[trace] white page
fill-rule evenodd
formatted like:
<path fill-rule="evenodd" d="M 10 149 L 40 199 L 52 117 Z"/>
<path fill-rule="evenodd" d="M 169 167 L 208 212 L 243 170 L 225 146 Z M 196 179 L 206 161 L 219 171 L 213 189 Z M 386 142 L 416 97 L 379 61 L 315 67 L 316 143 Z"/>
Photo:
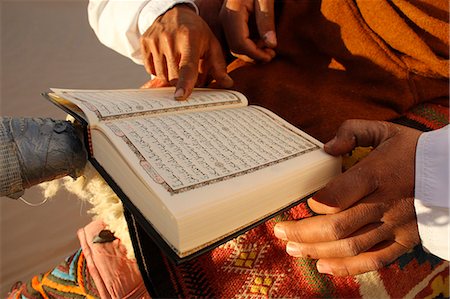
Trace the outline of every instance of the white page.
<path fill-rule="evenodd" d="M 193 109 L 201 109 L 218 106 L 242 106 L 247 104 L 245 97 L 241 94 L 237 92 L 229 90 L 195 89 L 187 101 L 176 101 L 173 97 L 174 88 L 142 89 L 112 90 L 73 90 L 52 88 L 53 92 L 60 97 L 67 99 L 75 103 L 88 115 L 94 114 L 99 120 L 106 120 L 121 117 L 129 117 L 141 115 L 149 115 Z"/>
<path fill-rule="evenodd" d="M 169 115 L 116 120 L 105 123 L 107 128 L 122 139 L 123 143 L 128 146 L 137 157 L 140 162 L 140 166 L 153 181 L 164 185 L 169 192 L 176 193 L 185 191 L 228 178 L 247 173 L 302 154 L 319 148 L 317 145 L 275 120 L 269 115 L 258 109 L 251 107 L 195 112 L 185 114 Z"/>

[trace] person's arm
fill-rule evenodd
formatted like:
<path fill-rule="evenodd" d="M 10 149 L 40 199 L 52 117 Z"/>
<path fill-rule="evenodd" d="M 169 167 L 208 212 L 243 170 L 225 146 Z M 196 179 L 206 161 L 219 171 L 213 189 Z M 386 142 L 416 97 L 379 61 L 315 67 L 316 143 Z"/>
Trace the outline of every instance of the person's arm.
<path fill-rule="evenodd" d="M 91 25 L 98 37 L 104 44 L 129 57 L 137 63 L 144 64 L 148 73 L 157 77 L 142 86 L 144 87 L 177 86 L 173 97 L 178 100 L 184 100 L 188 98 L 196 84 L 201 86 L 209 75 L 215 79 L 219 87 L 228 88 L 233 85 L 232 79 L 227 75 L 225 61 L 220 44 L 205 21 L 198 14 L 198 10 L 193 1 L 156 0 L 146 1 L 107 1 L 91 0 L 89 8 L 89 20 Z"/>
<path fill-rule="evenodd" d="M 144 33 L 154 22 L 158 17 L 177 4 L 186 3 L 192 6 L 198 13 L 198 9 L 192 0 L 135 0 L 131 1 L 115 0 L 90 0 L 88 7 L 88 16 L 90 25 L 101 42 L 108 47 L 131 59 L 136 63 L 140 64 L 144 64 L 143 57 L 140 50 L 140 38 Z"/>
<path fill-rule="evenodd" d="M 445 240 L 444 236 L 450 236 L 449 213 L 450 196 L 449 187 L 449 125 L 442 129 L 422 134 L 419 139 L 416 151 L 416 161 L 415 200 L 414 204 L 417 218 L 419 233 L 423 247 L 433 254 L 441 258 L 448 260 L 450 259 L 449 246 L 449 240 Z"/>

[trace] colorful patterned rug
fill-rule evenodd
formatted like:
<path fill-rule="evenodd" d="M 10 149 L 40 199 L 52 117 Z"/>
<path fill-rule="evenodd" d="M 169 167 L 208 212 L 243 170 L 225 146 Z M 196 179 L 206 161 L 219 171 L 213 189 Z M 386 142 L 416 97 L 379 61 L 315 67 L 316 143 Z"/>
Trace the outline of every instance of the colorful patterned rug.
<path fill-rule="evenodd" d="M 177 266 L 164 257 L 153 243 L 140 228 L 136 229 L 145 252 L 139 261 L 141 273 L 152 296 L 168 298 L 290 298 L 440 298 L 449 298 L 449 263 L 425 252 L 420 245 L 381 270 L 350 277 L 336 277 L 319 273 L 315 266 L 316 260 L 289 257 L 285 252 L 285 244 L 273 236 L 273 226 L 280 221 L 299 219 L 312 216 L 312 212 L 304 202 L 294 208 L 257 227 L 203 256 Z M 426 104 L 416 108 L 395 122 L 425 131 L 437 129 L 449 123 L 449 108 L 433 104 Z M 348 166 L 355 163 L 368 153 L 367 149 L 359 148 L 345 162 Z"/>
<path fill-rule="evenodd" d="M 425 252 L 419 245 L 389 265 L 377 271 L 350 277 L 335 277 L 317 272 L 314 260 L 290 257 L 285 252 L 285 244 L 273 236 L 273 226 L 280 221 L 309 217 L 314 215 L 304 202 L 297 206 L 200 257 L 177 266 L 170 262 L 160 251 L 149 237 L 137 226 L 137 232 L 145 253 L 141 256 L 136 254 L 142 276 L 149 292 L 154 298 L 320 298 L 449 298 L 449 263 Z M 88 271 L 83 252 L 79 250 L 56 268 L 42 275 L 35 276 L 29 283 L 15 286 L 9 298 L 99 298 L 99 294 Z M 416 108 L 395 122 L 417 128 L 425 131 L 437 129 L 449 123 L 449 107 L 427 104 Z M 347 166 L 354 164 L 368 153 L 367 149 L 358 149 L 345 161 Z"/>
<path fill-rule="evenodd" d="M 147 281 L 151 293 L 154 297 L 173 298 L 289 298 L 445 298 L 449 296 L 449 264 L 426 252 L 419 246 L 390 265 L 380 270 L 352 277 L 336 277 L 318 273 L 313 260 L 289 257 L 285 252 L 285 244 L 273 237 L 273 227 L 276 222 L 291 219 L 299 219 L 313 215 L 304 203 L 216 249 L 194 260 L 176 266 L 158 253 L 158 249 L 148 244 L 144 245 L 149 250 L 146 255 Z"/>
<path fill-rule="evenodd" d="M 51 298 L 67 298 L 80 299 L 84 298 L 89 299 L 100 298 L 93 280 L 88 270 L 85 257 L 81 249 L 68 258 L 55 268 L 47 273 L 35 276 L 28 283 L 15 285 L 12 292 L 8 298 L 20 299 Z"/>

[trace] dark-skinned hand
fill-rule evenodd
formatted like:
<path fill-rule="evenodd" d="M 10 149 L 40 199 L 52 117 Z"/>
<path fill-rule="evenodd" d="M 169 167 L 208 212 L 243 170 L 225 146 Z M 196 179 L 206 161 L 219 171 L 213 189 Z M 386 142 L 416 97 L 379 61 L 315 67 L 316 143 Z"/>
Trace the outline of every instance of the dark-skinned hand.
<path fill-rule="evenodd" d="M 354 275 L 378 269 L 388 264 L 420 243 L 414 207 L 415 151 L 420 132 L 409 128 L 386 122 L 357 120 L 348 120 L 338 129 L 336 137 L 327 143 L 324 148 L 327 153 L 337 156 L 349 153 L 357 146 L 374 146 L 373 151 L 365 158 L 348 170 L 332 180 L 312 198 L 307 201 L 313 211 L 322 215 L 296 221 L 280 222 L 275 227 L 275 234 L 278 238 L 287 240 L 286 250 L 291 256 L 317 259 L 317 268 L 319 272 L 339 276 Z"/>
<path fill-rule="evenodd" d="M 149 81 L 142 87 L 176 86 L 174 98 L 178 100 L 184 100 L 188 98 L 195 86 L 202 86 L 209 75 L 216 80 L 218 87 L 229 88 L 233 85 L 233 80 L 226 74 L 226 65 L 220 44 L 208 26 L 203 20 L 189 5 L 180 4 L 169 10 L 164 14 L 157 18 L 141 38 L 141 50 L 145 67 L 147 72 L 156 76 L 156 81 Z"/>
<path fill-rule="evenodd" d="M 274 58 L 275 54 L 274 48 L 277 46 L 277 41 L 274 22 L 274 0 L 225 0 L 220 11 L 220 17 L 228 45 L 233 55 L 245 61 L 250 62 L 257 61 L 268 62 Z M 254 14 L 259 35 L 259 39 L 251 40 L 249 25 L 249 19 Z"/>

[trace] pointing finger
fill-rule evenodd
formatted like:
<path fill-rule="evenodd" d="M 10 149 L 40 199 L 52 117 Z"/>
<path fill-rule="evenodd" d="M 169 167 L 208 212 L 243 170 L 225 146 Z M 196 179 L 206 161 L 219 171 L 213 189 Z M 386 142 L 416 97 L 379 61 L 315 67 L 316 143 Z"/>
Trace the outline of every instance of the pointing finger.
<path fill-rule="evenodd" d="M 189 50 L 191 51 L 186 51 L 182 54 L 180 62 L 179 74 L 179 78 L 176 87 L 174 98 L 179 101 L 186 100 L 192 92 L 197 80 L 198 75 L 199 57 L 196 51 Z"/>

